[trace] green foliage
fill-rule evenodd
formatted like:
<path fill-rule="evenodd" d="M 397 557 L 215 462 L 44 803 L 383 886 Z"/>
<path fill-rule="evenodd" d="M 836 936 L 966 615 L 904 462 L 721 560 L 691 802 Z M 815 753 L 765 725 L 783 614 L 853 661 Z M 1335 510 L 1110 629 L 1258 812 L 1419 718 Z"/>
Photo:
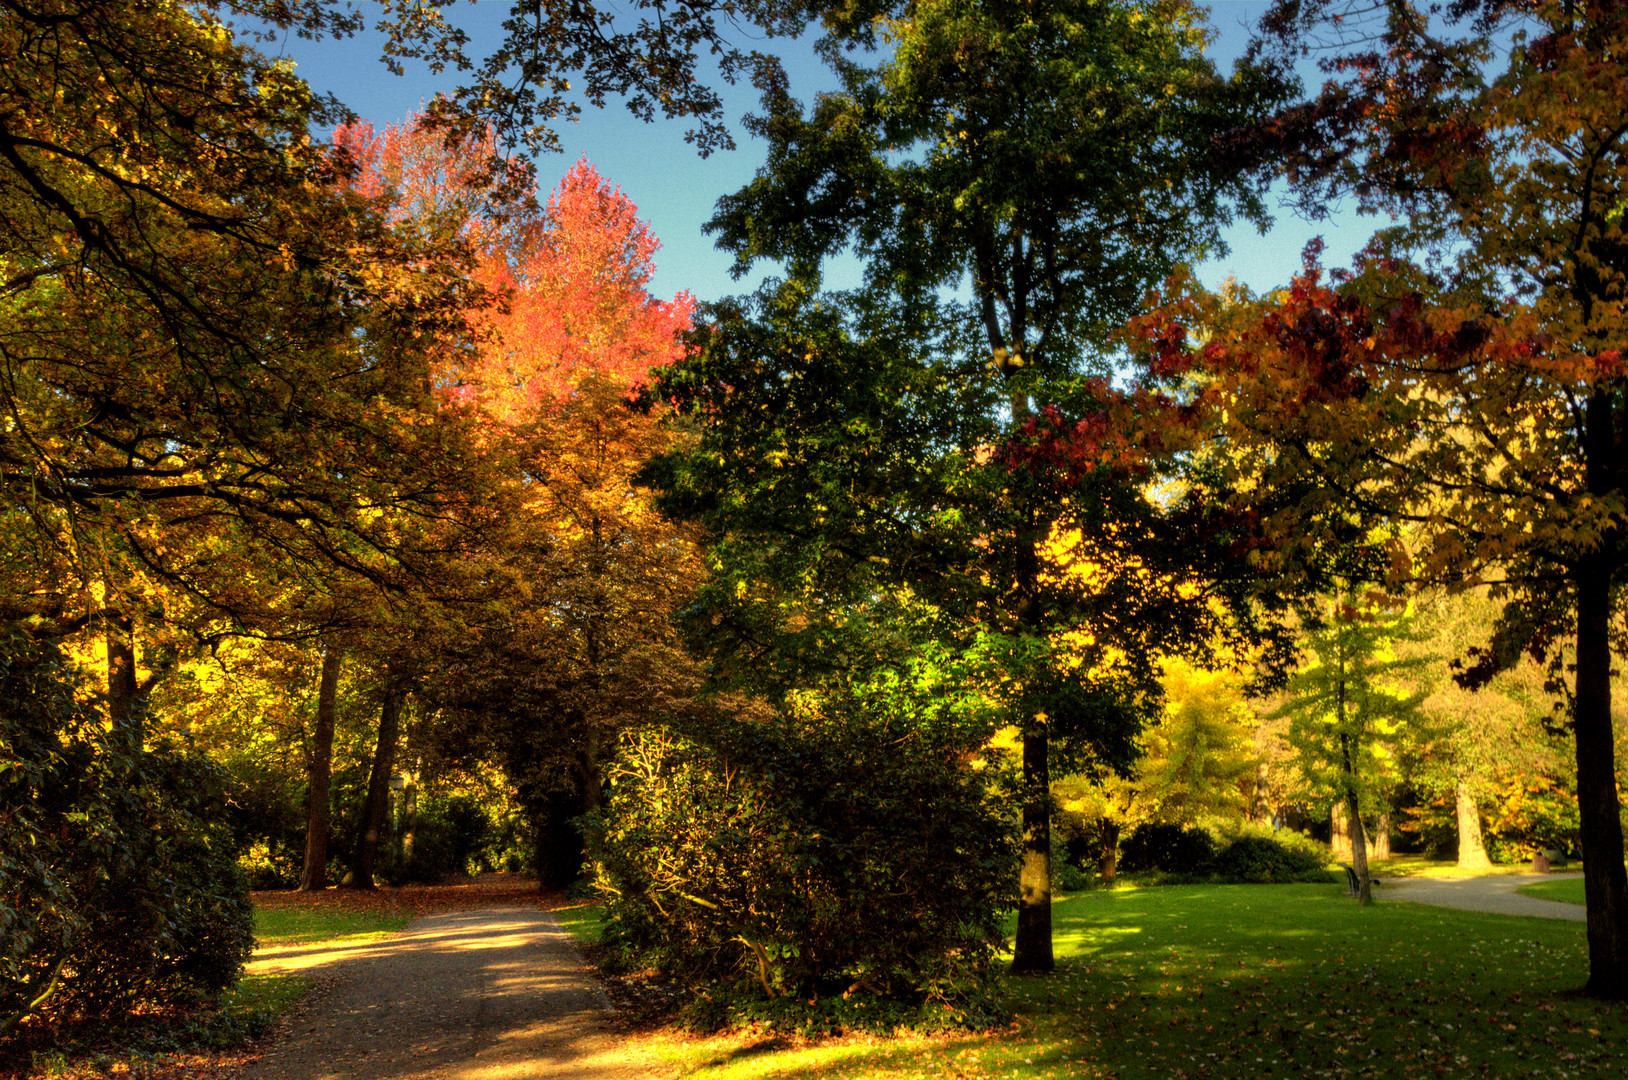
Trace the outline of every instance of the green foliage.
<path fill-rule="evenodd" d="M 42 1007 L 53 1017 L 116 1016 L 142 1004 L 180 1004 L 215 996 L 235 982 L 252 947 L 248 894 L 235 866 L 236 849 L 224 825 L 225 783 L 219 770 L 198 756 L 164 745 L 141 750 L 132 740 L 134 723 L 108 728 L 53 649 L 15 635 L 0 650 L 0 826 L 0 1034 Z"/>
<path fill-rule="evenodd" d="M 490 814 L 469 796 L 455 796 L 439 804 L 431 803 L 421 807 L 410 853 L 401 866 L 398 880 L 408 883 L 438 883 L 454 875 L 468 873 L 472 863 L 480 857 L 493 830 Z"/>
<path fill-rule="evenodd" d="M 1170 823 L 1147 822 L 1137 826 L 1121 843 L 1119 868 L 1127 872 L 1157 870 L 1185 874 L 1198 874 L 1206 871 L 1215 855 L 1215 846 L 1208 832 L 1200 828 Z"/>
<path fill-rule="evenodd" d="M 644 731 L 628 737 L 614 768 L 608 806 L 589 820 L 590 846 L 606 905 L 607 937 L 630 962 L 654 964 L 680 977 L 698 993 L 697 1023 L 752 1016 L 789 1027 L 904 1015 L 877 1005 L 864 1015 L 830 1001 L 848 996 L 907 1005 L 924 1024 L 936 1017 L 976 1023 L 988 1018 L 994 956 L 1002 941 L 999 913 L 1010 904 L 1015 858 L 1009 823 L 986 794 L 982 772 L 969 766 L 984 732 L 971 732 L 924 704 L 918 716 L 875 685 L 807 701 L 771 720 L 715 719 L 685 731 Z"/>
<path fill-rule="evenodd" d="M 1296 750 L 1298 764 L 1314 796 L 1324 804 L 1354 798 L 1363 811 L 1387 807 L 1384 791 L 1395 777 L 1395 749 L 1407 728 L 1422 728 L 1421 693 L 1410 693 L 1400 680 L 1424 664 L 1423 657 L 1398 657 L 1393 647 L 1397 642 L 1414 641 L 1419 637 L 1410 611 L 1386 611 L 1371 604 L 1359 605 L 1344 595 L 1331 598 L 1303 638 L 1308 659 L 1289 679 L 1286 698 L 1276 712 L 1289 718 L 1288 743 Z"/>
<path fill-rule="evenodd" d="M 1326 853 L 1316 853 L 1299 844 L 1282 842 L 1275 838 L 1256 835 L 1243 835 L 1232 841 L 1216 853 L 1210 868 L 1217 879 L 1227 882 L 1248 883 L 1322 882 L 1332 880 L 1326 868 Z"/>

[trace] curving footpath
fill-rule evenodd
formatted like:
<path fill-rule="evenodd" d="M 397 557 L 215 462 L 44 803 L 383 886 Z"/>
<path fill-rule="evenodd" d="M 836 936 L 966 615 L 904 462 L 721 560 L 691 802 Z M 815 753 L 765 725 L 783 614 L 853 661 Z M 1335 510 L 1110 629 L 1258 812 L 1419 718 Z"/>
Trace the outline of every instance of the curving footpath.
<path fill-rule="evenodd" d="M 1428 877 L 1398 878 L 1385 881 L 1381 887 L 1383 898 L 1411 901 L 1429 905 L 1510 915 L 1586 921 L 1586 909 L 1581 905 L 1540 899 L 1520 894 L 1516 890 L 1521 886 L 1550 879 L 1550 875 L 1531 873 L 1462 878 Z"/>
<path fill-rule="evenodd" d="M 487 908 L 418 918 L 401 936 L 349 945 L 293 946 L 263 951 L 250 966 L 250 973 L 295 972 L 336 978 L 337 986 L 241 1073 L 241 1080 L 572 1080 L 641 1080 L 654 1074 L 651 1065 L 613 1026 L 614 1013 L 568 936 L 547 912 L 525 908 Z"/>

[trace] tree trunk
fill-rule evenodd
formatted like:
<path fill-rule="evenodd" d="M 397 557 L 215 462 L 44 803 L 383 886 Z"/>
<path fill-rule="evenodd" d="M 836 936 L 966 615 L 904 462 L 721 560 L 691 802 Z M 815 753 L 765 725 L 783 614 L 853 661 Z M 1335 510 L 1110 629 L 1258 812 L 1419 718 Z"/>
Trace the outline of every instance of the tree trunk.
<path fill-rule="evenodd" d="M 105 640 L 107 667 L 109 719 L 114 726 L 121 726 L 136 718 L 136 704 L 139 693 L 134 642 L 130 627 L 117 618 L 109 618 L 106 625 Z M 135 731 L 135 742 L 138 749 L 144 745 L 144 731 Z"/>
<path fill-rule="evenodd" d="M 1354 858 L 1349 817 L 1350 812 L 1346 804 L 1337 800 L 1331 807 L 1330 813 L 1331 831 L 1331 853 L 1336 860 L 1348 860 Z"/>
<path fill-rule="evenodd" d="M 1355 775 L 1350 735 L 1341 734 L 1340 739 L 1345 811 L 1349 826 L 1352 861 L 1358 884 L 1358 896 L 1360 904 L 1367 906 L 1373 905 L 1372 884 L 1369 872 L 1365 831 L 1360 815 L 1357 782 Z M 1342 729 L 1344 726 L 1344 699 L 1343 692 L 1339 708 Z"/>
<path fill-rule="evenodd" d="M 343 661 L 342 650 L 328 646 L 324 651 L 319 685 L 314 742 L 308 772 L 309 795 L 306 845 L 299 891 L 320 891 L 327 886 L 328 833 L 330 826 L 332 745 L 334 740 L 337 687 Z"/>
<path fill-rule="evenodd" d="M 1271 803 L 1268 797 L 1269 787 L 1269 773 L 1265 761 L 1261 761 L 1256 765 L 1254 795 L 1252 803 L 1252 819 L 1255 824 L 1266 827 L 1275 825 L 1275 817 Z"/>
<path fill-rule="evenodd" d="M 1105 818 L 1101 822 L 1101 843 L 1099 863 L 1099 872 L 1104 879 L 1111 881 L 1115 878 L 1117 871 L 1118 844 L 1121 828 L 1118 822 Z"/>
<path fill-rule="evenodd" d="M 1374 832 L 1372 858 L 1376 860 L 1387 860 L 1392 857 L 1391 844 L 1391 824 L 1389 811 L 1381 811 L 1376 816 L 1376 827 Z"/>
<path fill-rule="evenodd" d="M 1458 843 L 1457 862 L 1458 868 L 1480 870 L 1489 869 L 1491 864 L 1485 848 L 1479 817 L 1479 811 L 1469 779 L 1462 776 L 1456 780 L 1456 808 Z"/>
<path fill-rule="evenodd" d="M 1350 834 L 1353 867 L 1358 880 L 1358 900 L 1363 905 L 1372 905 L 1374 901 L 1368 863 L 1365 833 L 1358 809 L 1357 797 L 1354 789 L 1348 787 L 1346 794 L 1346 810 L 1351 823 Z"/>
<path fill-rule="evenodd" d="M 362 826 L 353 857 L 351 887 L 361 889 L 376 888 L 373 877 L 380 832 L 384 826 L 389 804 L 389 783 L 398 736 L 401 709 L 406 692 L 395 685 L 387 685 L 382 705 L 377 745 L 370 773 Z"/>
<path fill-rule="evenodd" d="M 1628 877 L 1624 865 L 1624 844 L 1616 782 L 1610 698 L 1610 570 L 1599 555 L 1585 558 L 1577 571 L 1578 620 L 1574 725 L 1578 800 L 1584 873 L 1590 972 L 1585 991 L 1592 996 L 1616 1000 L 1628 998 Z"/>
<path fill-rule="evenodd" d="M 1023 857 L 1020 875 L 1020 893 L 1012 970 L 1022 972 L 1044 972 L 1054 969 L 1052 937 L 1048 744 L 1048 732 L 1045 720 L 1031 719 L 1022 738 L 1023 796 L 1022 814 Z"/>

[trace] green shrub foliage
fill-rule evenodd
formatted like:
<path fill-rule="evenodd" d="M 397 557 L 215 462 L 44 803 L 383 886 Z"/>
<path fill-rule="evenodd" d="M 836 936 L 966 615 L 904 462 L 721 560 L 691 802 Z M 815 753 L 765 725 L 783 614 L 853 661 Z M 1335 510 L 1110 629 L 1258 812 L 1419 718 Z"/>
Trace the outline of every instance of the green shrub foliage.
<path fill-rule="evenodd" d="M 1208 832 L 1200 828 L 1168 823 L 1144 823 L 1137 826 L 1121 843 L 1118 868 L 1127 872 L 1157 870 L 1179 874 L 1200 874 L 1208 871 L 1216 854 L 1214 843 Z"/>
<path fill-rule="evenodd" d="M 854 1000 L 872 1001 L 869 1015 L 900 1023 L 902 1003 L 917 1025 L 977 1023 L 993 1016 L 989 1003 L 994 958 L 1003 941 L 1001 913 L 1012 905 L 1017 856 L 1010 824 L 986 795 L 982 772 L 969 766 L 977 745 L 974 735 L 849 700 L 823 706 L 816 714 L 768 722 L 714 721 L 704 729 L 641 732 L 627 738 L 617 761 L 607 806 L 586 821 L 599 887 L 607 901 L 608 938 L 636 962 L 657 964 L 698 991 L 693 1018 L 708 1026 L 747 1018 L 785 1027 L 852 1025 L 866 1013 Z"/>
<path fill-rule="evenodd" d="M 109 730 L 94 699 L 67 671 L 53 649 L 19 635 L 0 638 L 0 1037 L 33 1011 L 53 1017 L 111 1017 L 139 1005 L 181 1005 L 216 995 L 234 983 L 253 947 L 251 907 L 225 817 L 225 778 L 208 760 L 167 745 L 141 748 L 133 725 Z"/>
<path fill-rule="evenodd" d="M 1224 881 L 1254 883 L 1275 883 L 1330 880 L 1324 859 L 1307 845 L 1286 843 L 1277 839 L 1255 835 L 1243 835 L 1231 841 L 1215 857 L 1212 869 L 1217 877 Z"/>

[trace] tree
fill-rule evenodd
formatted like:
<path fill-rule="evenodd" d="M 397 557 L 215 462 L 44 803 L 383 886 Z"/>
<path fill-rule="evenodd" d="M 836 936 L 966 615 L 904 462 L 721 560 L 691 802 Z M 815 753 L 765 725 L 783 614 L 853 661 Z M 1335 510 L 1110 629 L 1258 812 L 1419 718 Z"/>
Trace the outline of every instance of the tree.
<path fill-rule="evenodd" d="M 1361 904 L 1373 904 L 1362 812 L 1365 808 L 1378 809 L 1379 785 L 1386 766 L 1381 757 L 1385 745 L 1396 743 L 1401 727 L 1416 717 L 1422 695 L 1408 696 L 1395 685 L 1398 675 L 1419 665 L 1417 660 L 1399 659 L 1389 650 L 1392 642 L 1410 635 L 1408 612 L 1385 612 L 1346 595 L 1332 598 L 1304 639 L 1311 660 L 1289 677 L 1286 699 L 1278 709 L 1292 718 L 1287 738 L 1297 752 L 1300 768 L 1314 787 L 1330 792 L 1348 822 Z"/>
<path fill-rule="evenodd" d="M 401 527 L 404 521 L 445 522 L 449 506 L 473 502 L 479 478 L 462 471 L 460 418 L 426 408 L 430 358 L 462 334 L 461 308 L 473 299 L 458 251 L 398 231 L 341 188 L 346 162 L 307 134 L 320 109 L 298 79 L 234 42 L 226 29 L 180 5 L 8 3 L 0 14 L 7 113 L 0 135 L 1 358 L 8 425 L 0 435 L 3 526 L 9 543 L 0 616 L 54 636 L 94 630 L 106 640 L 113 716 L 138 716 L 138 666 L 161 675 L 188 649 L 227 630 L 304 635 L 343 615 L 321 601 L 343 577 L 390 591 L 424 570 L 426 542 L 446 544 L 449 534 Z"/>
<path fill-rule="evenodd" d="M 716 306 L 691 358 L 662 375 L 658 389 L 703 423 L 700 449 L 661 467 L 667 507 L 701 519 L 720 540 L 702 626 L 717 652 L 786 672 L 844 664 L 845 622 L 863 619 L 868 598 L 902 589 L 941 612 L 936 632 L 1005 670 L 996 692 L 1024 739 L 1024 863 L 1015 967 L 1050 969 L 1049 786 L 1052 744 L 1081 760 L 1122 768 L 1157 691 L 1154 656 L 1182 649 L 1200 657 L 1218 639 L 1227 524 L 1207 518 L 1198 499 L 1154 497 L 1147 488 L 1181 405 L 1172 397 L 1111 387 L 1108 336 L 1142 291 L 1180 259 L 1214 248 L 1232 206 L 1259 210 L 1239 162 L 1218 161 L 1210 143 L 1274 90 L 1247 70 L 1226 81 L 1200 55 L 1205 32 L 1191 6 L 1057 2 L 1012 9 L 945 1 L 917 4 L 883 26 L 893 56 L 873 70 L 833 56 L 845 88 L 804 109 L 773 86 L 754 129 L 769 140 L 769 160 L 751 185 L 723 201 L 711 227 L 745 267 L 762 258 L 782 261 L 790 278 L 749 300 Z M 866 288 L 848 296 L 818 296 L 821 260 L 848 245 L 866 262 Z M 959 282 L 972 293 L 968 305 L 946 297 Z"/>
<path fill-rule="evenodd" d="M 1160 716 L 1143 734 L 1138 761 L 1126 775 L 1102 777 L 1095 781 L 1067 776 L 1052 785 L 1061 807 L 1098 824 L 1101 874 L 1114 877 L 1118 843 L 1122 831 L 1144 823 L 1195 825 L 1207 817 L 1244 817 L 1246 792 L 1255 775 L 1258 758 L 1249 742 L 1254 715 L 1247 707 L 1242 676 L 1235 672 L 1201 670 L 1178 659 L 1165 661 L 1160 679 L 1164 703 Z"/>
<path fill-rule="evenodd" d="M 1344 20 L 1347 4 L 1281 3 L 1265 21 L 1265 47 L 1298 54 L 1314 33 L 1334 28 L 1327 86 L 1273 129 L 1284 158 L 1310 194 L 1352 190 L 1367 207 L 1396 214 L 1397 225 L 1377 236 L 1361 279 L 1302 308 L 1301 327 L 1349 390 L 1322 383 L 1340 405 L 1335 415 L 1387 433 L 1359 462 L 1391 498 L 1406 490 L 1428 533 L 1424 573 L 1459 582 L 1491 581 L 1508 604 L 1499 637 L 1549 658 L 1560 635 L 1575 635 L 1574 728 L 1587 901 L 1591 995 L 1628 997 L 1628 888 L 1612 738 L 1610 685 L 1612 597 L 1628 556 L 1621 525 L 1626 469 L 1623 346 L 1625 241 L 1622 211 L 1628 192 L 1619 92 L 1627 14 L 1615 3 L 1483 1 L 1453 4 L 1443 20 L 1408 2 L 1383 5 L 1367 22 L 1384 47 Z"/>

